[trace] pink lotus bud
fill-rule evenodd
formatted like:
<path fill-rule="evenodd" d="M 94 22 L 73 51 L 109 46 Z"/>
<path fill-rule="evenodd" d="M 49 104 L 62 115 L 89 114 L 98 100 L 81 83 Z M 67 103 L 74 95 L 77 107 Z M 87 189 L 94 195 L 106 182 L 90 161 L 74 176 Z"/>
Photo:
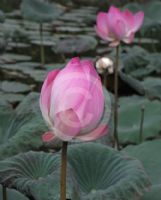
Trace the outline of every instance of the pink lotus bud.
<path fill-rule="evenodd" d="M 106 57 L 104 57 L 100 58 L 99 60 L 97 60 L 96 64 L 96 68 L 99 74 L 103 74 L 105 71 L 106 69 L 110 75 L 111 74 L 114 72 L 114 64 L 112 60 L 110 58 Z"/>
<path fill-rule="evenodd" d="M 94 67 L 92 62 L 89 60 L 82 60 L 82 61 L 78 58 L 72 58 L 69 62 L 65 68 L 61 70 L 54 70 L 50 72 L 44 82 L 41 90 L 40 101 L 40 107 L 44 118 L 51 130 L 43 135 L 43 141 L 49 141 L 57 137 L 64 141 L 69 141 L 76 138 L 85 141 L 94 140 L 106 134 L 107 132 L 107 124 L 100 124 L 100 121 L 103 115 L 104 111 L 104 96 L 102 87 L 100 79 Z"/>
<path fill-rule="evenodd" d="M 103 12 L 100 12 L 97 16 L 97 22 L 95 28 L 98 35 L 103 39 L 109 42 L 110 42 L 110 46 L 114 47 L 118 45 L 119 45 L 120 41 L 122 41 L 126 43 L 132 43 L 134 39 L 135 33 L 139 30 L 143 23 L 144 15 L 145 14 L 141 11 L 134 14 L 128 10 L 128 9 L 122 12 L 117 8 L 113 6 L 112 5 L 107 13 Z"/>

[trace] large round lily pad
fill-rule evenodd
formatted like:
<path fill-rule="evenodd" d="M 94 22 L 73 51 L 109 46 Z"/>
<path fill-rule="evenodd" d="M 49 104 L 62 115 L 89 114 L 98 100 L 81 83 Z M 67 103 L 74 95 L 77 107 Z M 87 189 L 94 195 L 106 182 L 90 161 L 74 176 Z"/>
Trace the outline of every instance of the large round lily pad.
<path fill-rule="evenodd" d="M 72 199 L 87 200 L 106 200 L 104 199 L 113 200 L 134 200 L 139 198 L 149 186 L 149 180 L 142 167 L 139 161 L 123 155 L 115 150 L 104 145 L 93 143 L 86 143 L 82 144 L 73 145 L 69 148 L 68 155 L 68 159 L 71 166 L 74 174 L 75 182 L 76 182 L 74 190 L 75 192 Z"/>
<path fill-rule="evenodd" d="M 145 88 L 146 92 L 146 95 L 152 99 L 157 99 L 161 100 L 161 92 L 160 94 L 161 88 L 161 79 L 159 78 L 149 77 L 145 79 L 142 83 Z"/>
<path fill-rule="evenodd" d="M 121 57 L 123 64 L 123 68 L 125 72 L 126 73 L 132 75 L 134 77 L 138 78 L 142 78 L 144 76 L 148 75 L 152 70 L 146 68 L 146 67 L 149 63 L 149 62 L 148 58 L 149 54 L 146 50 L 138 46 L 134 46 L 133 48 L 126 48 L 124 51 L 127 53 L 123 53 L 122 52 Z"/>
<path fill-rule="evenodd" d="M 86 143 L 84 144 L 76 144 L 69 146 L 68 155 L 68 159 L 69 163 L 68 168 L 69 175 L 67 180 L 69 181 L 67 185 L 68 189 L 67 198 L 74 200 L 106 200 L 104 199 L 113 200 L 134 200 L 141 197 L 150 184 L 149 179 L 142 167 L 141 163 L 137 160 L 124 155 L 104 145 L 93 143 Z M 27 192 L 27 194 L 31 195 L 37 200 L 59 200 L 60 198 L 59 186 L 60 174 L 60 154 L 55 154 L 40 152 L 31 152 L 31 151 L 24 154 L 20 154 L 0 162 L 0 182 L 5 183 L 9 183 L 14 187 L 18 188 L 20 191 Z"/>
<path fill-rule="evenodd" d="M 53 50 L 55 53 L 70 54 L 74 54 L 85 53 L 90 51 L 94 51 L 97 45 L 97 42 L 95 38 L 90 36 L 74 36 L 64 39 L 60 40 L 57 44 L 57 45 L 56 49 L 54 46 Z"/>
<path fill-rule="evenodd" d="M 161 74 L 161 53 L 151 53 L 146 56 L 149 61 L 149 65 L 147 67 L 148 69 L 153 70 L 153 72 L 157 74 Z"/>
<path fill-rule="evenodd" d="M 159 139 L 160 140 L 148 141 L 136 146 L 130 146 L 124 149 L 124 153 L 125 152 L 130 156 L 132 156 L 138 159 L 142 162 L 145 169 L 148 174 L 149 175 L 152 182 L 152 187 L 150 191 L 146 194 L 145 195 L 142 200 L 160 200 L 161 198 L 161 154 L 160 156 L 161 148 L 161 140 Z"/>
<path fill-rule="evenodd" d="M 39 149 L 43 144 L 41 137 L 42 134 L 47 131 L 46 126 L 42 118 L 39 108 L 39 102 L 38 104 L 39 95 L 36 93 L 30 93 L 29 95 L 25 97 L 23 101 L 19 104 L 13 112 L 7 114 L 5 118 L 6 120 L 2 123 L 0 123 L 0 160 L 5 158 L 16 154 L 20 152 L 24 152 L 33 149 Z M 2 109 L 2 116 L 4 116 L 3 111 Z M 1 111 L 0 114 L 1 116 Z"/>
<path fill-rule="evenodd" d="M 26 193 L 31 196 L 33 196 L 35 200 L 59 200 L 60 198 L 59 181 L 60 183 L 60 156 L 52 154 L 53 153 L 35 152 L 31 151 L 23 154 L 19 154 L 13 157 L 7 159 L 1 162 L 0 171 L 1 176 L 0 178 L 0 182 L 9 183 L 9 185 L 16 188 L 22 192 Z M 68 185 L 69 188 L 69 182 L 67 185 Z"/>
<path fill-rule="evenodd" d="M 16 93 L 23 93 L 28 92 L 32 89 L 29 87 L 29 85 L 23 83 L 17 82 L 12 82 L 14 81 L 10 82 L 8 81 L 4 81 L 0 83 L 0 84 L 2 91 L 9 93 L 9 92 Z"/>
<path fill-rule="evenodd" d="M 118 131 L 119 135 L 119 139 L 121 143 L 138 143 L 139 141 L 140 124 L 141 118 L 141 110 L 143 106 L 145 110 L 144 113 L 143 134 L 143 139 L 154 137 L 158 135 L 159 135 L 159 131 L 161 130 L 161 104 L 159 101 L 155 100 L 156 101 L 151 101 L 143 97 L 135 96 L 130 96 L 128 97 L 124 97 L 120 98 L 119 119 L 119 126 Z"/>
<path fill-rule="evenodd" d="M 39 23 L 50 22 L 56 18 L 61 14 L 63 10 L 62 7 L 61 7 L 56 4 L 50 4 L 46 2 L 43 0 L 23 0 L 21 6 L 21 11 L 24 18 L 28 20 L 34 21 Z"/>
<path fill-rule="evenodd" d="M 5 62 L 6 63 L 12 63 L 24 61 L 30 61 L 31 59 L 31 57 L 26 55 L 16 54 L 8 53 L 6 53 L 2 55 L 0 59 L 1 60 Z"/>
<path fill-rule="evenodd" d="M 20 102 L 25 98 L 24 94 L 12 93 L 10 93 L 0 92 L 0 98 L 7 103 L 14 105 Z"/>

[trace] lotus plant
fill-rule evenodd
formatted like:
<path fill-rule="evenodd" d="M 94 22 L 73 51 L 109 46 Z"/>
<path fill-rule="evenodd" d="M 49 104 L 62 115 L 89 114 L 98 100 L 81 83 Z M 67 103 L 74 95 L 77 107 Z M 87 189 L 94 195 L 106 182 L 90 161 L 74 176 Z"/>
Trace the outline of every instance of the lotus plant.
<path fill-rule="evenodd" d="M 66 192 L 65 193 L 66 174 L 67 146 L 67 142 L 75 139 L 83 141 L 89 141 L 94 140 L 106 134 L 108 129 L 107 124 L 101 124 L 100 121 L 103 115 L 104 111 L 104 96 L 101 81 L 94 67 L 92 62 L 89 60 L 81 60 L 77 57 L 71 59 L 63 70 L 54 70 L 50 72 L 45 80 L 41 90 L 40 101 L 40 107 L 44 118 L 51 130 L 43 135 L 43 141 L 50 141 L 56 138 L 63 140 L 62 158 L 61 181 L 61 200 L 65 200 Z"/>
<path fill-rule="evenodd" d="M 24 18 L 24 19 L 35 22 L 39 23 L 40 42 L 40 50 L 41 64 L 43 68 L 45 64 L 45 56 L 44 47 L 43 30 L 43 24 L 52 22 L 53 20 L 60 16 L 60 15 L 63 11 L 63 9 L 61 7 L 54 3 L 51 4 L 47 2 L 44 0 L 22 0 L 21 7 L 21 12 Z"/>
<path fill-rule="evenodd" d="M 118 82 L 119 52 L 119 47 L 122 40 L 125 44 L 129 44 L 133 42 L 135 35 L 135 34 L 141 27 L 143 23 L 144 15 L 145 14 L 141 11 L 134 14 L 128 10 L 122 11 L 119 9 L 113 6 L 111 6 L 108 12 L 102 12 L 98 13 L 97 18 L 95 29 L 98 35 L 99 36 L 104 40 L 108 42 L 109 42 L 109 46 L 114 47 L 116 47 L 116 55 L 115 70 L 114 83 L 115 81 L 114 88 L 115 97 L 114 116 L 114 135 L 115 145 L 119 150 L 119 145 L 117 129 L 118 123 Z"/>

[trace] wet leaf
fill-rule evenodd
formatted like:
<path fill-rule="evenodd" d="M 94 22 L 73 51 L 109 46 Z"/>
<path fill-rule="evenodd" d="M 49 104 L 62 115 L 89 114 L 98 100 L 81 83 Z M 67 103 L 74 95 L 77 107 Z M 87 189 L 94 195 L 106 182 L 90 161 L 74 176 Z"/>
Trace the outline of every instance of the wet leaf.
<path fill-rule="evenodd" d="M 140 160 L 145 168 L 146 171 L 150 177 L 150 178 L 152 182 L 152 187 L 150 191 L 141 199 L 144 200 L 160 200 L 161 198 L 161 178 L 160 180 L 161 174 L 161 167 L 160 169 L 161 163 L 160 148 L 161 144 L 161 140 L 159 139 L 160 140 L 148 141 L 136 146 L 130 146 L 124 149 L 124 153 L 125 152 L 130 156 L 132 156 Z"/>
<path fill-rule="evenodd" d="M 72 199 L 83 200 L 106 200 L 104 199 L 113 200 L 129 200 L 133 200 L 139 198 L 149 186 L 149 182 L 148 178 L 143 169 L 140 163 L 136 160 L 129 157 L 125 156 L 111 148 L 107 147 L 107 146 L 94 143 L 84 143 L 82 144 L 73 145 L 69 148 L 68 155 L 68 159 L 73 171 L 76 182 L 74 190 L 75 192 Z"/>
<path fill-rule="evenodd" d="M 97 44 L 97 42 L 95 38 L 90 36 L 84 36 L 78 37 L 80 36 L 73 36 L 75 37 L 71 37 L 64 39 L 60 40 L 57 44 L 57 48 L 55 49 L 54 47 L 53 51 L 57 53 L 67 54 L 82 53 L 83 53 L 94 50 Z"/>
<path fill-rule="evenodd" d="M 141 118 L 141 110 L 143 106 L 145 110 L 144 113 L 143 134 L 143 139 L 145 139 L 158 136 L 161 129 L 161 104 L 159 101 L 155 100 L 156 101 L 151 101 L 143 97 L 137 96 L 130 96 L 128 97 L 123 97 L 119 99 L 120 108 L 119 109 L 119 129 L 118 127 L 119 138 L 120 142 L 125 144 L 128 143 L 139 143 L 140 124 Z"/>
<path fill-rule="evenodd" d="M 40 23 L 46 22 L 50 22 L 59 16 L 63 11 L 62 7 L 61 7 L 54 3 L 50 4 L 42 0 L 23 0 L 21 6 L 21 11 L 24 18 L 28 20 L 34 21 Z"/>
<path fill-rule="evenodd" d="M 17 82 L 12 82 L 14 81 L 10 82 L 8 81 L 4 81 L 0 83 L 0 87 L 2 91 L 9 93 L 11 92 L 14 93 L 25 93 L 30 91 L 31 89 L 28 85 L 23 83 Z"/>

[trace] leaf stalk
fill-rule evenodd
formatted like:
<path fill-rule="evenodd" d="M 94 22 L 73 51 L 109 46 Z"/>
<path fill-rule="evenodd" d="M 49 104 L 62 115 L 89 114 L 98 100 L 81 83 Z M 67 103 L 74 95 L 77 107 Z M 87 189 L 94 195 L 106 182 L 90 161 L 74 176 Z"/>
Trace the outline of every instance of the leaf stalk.
<path fill-rule="evenodd" d="M 63 142 L 62 150 L 61 159 L 61 173 L 60 188 L 60 200 L 66 200 L 66 184 L 67 168 L 67 150 L 68 142 L 64 141 Z"/>
<path fill-rule="evenodd" d="M 118 151 L 120 147 L 119 146 L 118 131 L 118 80 L 119 64 L 119 46 L 117 46 L 116 49 L 116 61 L 115 66 L 114 81 L 114 98 L 115 96 L 114 105 L 114 148 L 115 146 Z"/>

